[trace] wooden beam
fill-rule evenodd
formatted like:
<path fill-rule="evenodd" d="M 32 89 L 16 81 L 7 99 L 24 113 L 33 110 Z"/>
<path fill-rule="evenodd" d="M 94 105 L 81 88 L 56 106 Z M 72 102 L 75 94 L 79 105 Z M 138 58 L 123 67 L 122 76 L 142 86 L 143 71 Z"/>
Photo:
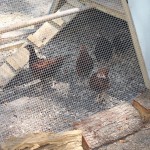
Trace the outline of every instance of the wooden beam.
<path fill-rule="evenodd" d="M 96 148 L 122 138 L 134 132 L 139 130 L 143 124 L 141 119 L 137 111 L 135 111 L 134 107 L 130 104 L 126 102 L 108 110 L 104 111 L 98 113 L 93 115 L 86 119 L 81 121 L 81 122 L 74 123 L 74 128 L 77 129 L 81 130 L 83 131 L 83 135 L 89 146 L 92 149 Z"/>
<path fill-rule="evenodd" d="M 22 28 L 27 27 L 29 26 L 38 24 L 43 23 L 47 21 L 51 20 L 65 16 L 72 15 L 70 14 L 75 14 L 86 10 L 91 8 L 93 7 L 85 7 L 83 8 L 75 8 L 59 12 L 49 15 L 36 18 L 34 18 L 30 20 L 16 23 L 10 26 L 4 27 L 0 29 L 0 34 L 8 32 Z"/>

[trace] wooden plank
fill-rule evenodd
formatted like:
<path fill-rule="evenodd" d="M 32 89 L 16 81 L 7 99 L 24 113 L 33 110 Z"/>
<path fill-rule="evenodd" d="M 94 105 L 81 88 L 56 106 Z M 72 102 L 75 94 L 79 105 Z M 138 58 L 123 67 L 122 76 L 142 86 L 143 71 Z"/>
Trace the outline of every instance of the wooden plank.
<path fill-rule="evenodd" d="M 59 30 L 60 30 L 62 26 L 61 26 L 55 22 L 53 21 L 49 21 L 48 23 L 50 24 Z M 62 23 L 62 25 L 63 25 L 63 24 Z"/>
<path fill-rule="evenodd" d="M 19 48 L 17 52 L 10 56 L 6 58 L 6 62 L 16 71 L 14 72 L 5 62 L 0 68 L 0 86 L 4 86 L 12 79 L 13 79 L 20 70 L 21 69 L 25 66 L 23 65 L 26 65 L 29 59 L 29 54 L 28 50 L 24 49 L 26 48 L 20 47 L 22 48 Z"/>
<path fill-rule="evenodd" d="M 74 128 L 77 129 L 81 130 L 83 131 L 83 135 L 89 146 L 89 147 L 94 149 L 94 148 L 102 146 L 103 144 L 107 144 L 111 142 L 122 138 L 140 129 L 142 125 L 142 121 L 138 113 L 132 106 L 132 105 L 126 102 L 108 110 L 100 112 L 80 122 L 74 123 Z"/>
<path fill-rule="evenodd" d="M 19 41 L 7 44 L 3 45 L 0 46 L 0 51 L 6 51 L 10 50 L 21 47 L 25 42 L 25 40 L 20 40 L 22 41 Z"/>
<path fill-rule="evenodd" d="M 10 64 L 16 71 L 19 69 L 21 69 L 26 63 L 27 65 L 27 63 L 29 59 L 29 54 L 28 50 L 25 49 L 25 48 L 22 48 L 18 49 L 18 50 L 14 55 L 10 56 L 6 59 L 6 62 Z"/>
<path fill-rule="evenodd" d="M 28 40 L 29 40 L 35 44 L 36 46 L 40 47 L 44 45 L 52 38 L 56 35 L 59 30 L 58 29 L 47 22 L 43 24 L 35 33 L 28 36 Z"/>
<path fill-rule="evenodd" d="M 18 63 L 14 60 L 14 56 L 11 56 L 7 58 L 6 61 L 7 62 L 16 70 L 18 70 L 20 67 Z"/>
<path fill-rule="evenodd" d="M 0 87 L 3 88 L 1 87 L 7 84 L 7 83 L 5 79 L 1 74 L 0 72 Z M 1 68 L 0 70 L 1 72 Z"/>
<path fill-rule="evenodd" d="M 15 74 L 9 66 L 5 63 L 0 67 L 0 86 L 2 86 L 6 85 L 9 81 L 10 80 L 15 76 Z"/>
<path fill-rule="evenodd" d="M 54 150 L 83 150 L 82 141 L 82 131 L 78 130 L 72 130 L 74 131 L 69 131 L 62 133 L 56 133 L 58 134 L 52 133 L 46 133 L 42 132 L 40 133 L 36 133 L 28 134 L 23 137 L 19 138 L 20 137 L 15 137 L 11 138 L 5 142 L 0 145 L 2 146 L 0 146 L 2 150 L 10 149 L 13 150 L 18 150 L 22 149 L 24 150 L 28 148 L 29 149 L 36 149 L 43 150 L 41 149 Z"/>
<path fill-rule="evenodd" d="M 20 48 L 14 56 L 14 59 L 19 65 L 21 69 L 26 63 L 27 65 L 27 63 L 29 59 L 29 54 L 28 50 L 24 48 Z"/>
<path fill-rule="evenodd" d="M 14 77 L 15 74 L 11 69 L 5 62 L 0 68 L 0 72 L 2 76 L 3 74 L 3 77 L 7 79 L 7 78 L 11 78 Z"/>
<path fill-rule="evenodd" d="M 59 18 L 52 20 L 54 22 L 60 26 L 61 26 L 65 23 L 63 19 L 62 18 Z"/>

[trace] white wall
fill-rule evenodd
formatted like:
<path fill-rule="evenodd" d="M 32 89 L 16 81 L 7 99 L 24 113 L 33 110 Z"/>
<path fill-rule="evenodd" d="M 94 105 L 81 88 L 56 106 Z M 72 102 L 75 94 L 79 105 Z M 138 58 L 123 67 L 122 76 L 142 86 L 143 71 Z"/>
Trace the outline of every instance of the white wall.
<path fill-rule="evenodd" d="M 149 76 L 149 80 L 150 78 L 150 0 L 128 0 L 128 2 L 132 16 L 137 33 L 140 44 L 142 51 L 146 66 Z"/>

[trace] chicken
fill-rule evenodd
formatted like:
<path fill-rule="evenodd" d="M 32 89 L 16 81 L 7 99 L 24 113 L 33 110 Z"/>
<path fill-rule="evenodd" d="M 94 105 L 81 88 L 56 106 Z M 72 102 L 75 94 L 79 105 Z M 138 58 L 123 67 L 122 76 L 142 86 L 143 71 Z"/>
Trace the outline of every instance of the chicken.
<path fill-rule="evenodd" d="M 77 57 L 76 65 L 76 69 L 78 76 L 82 78 L 83 77 L 87 77 L 91 72 L 94 66 L 93 60 L 92 59 L 87 50 L 85 46 L 81 46 L 80 49 L 80 53 L 78 59 Z"/>
<path fill-rule="evenodd" d="M 132 43 L 132 41 L 129 33 L 127 32 L 123 32 L 118 34 L 114 37 L 113 41 L 113 45 L 115 48 L 115 53 L 119 55 L 122 54 L 123 54 L 128 51 L 128 50 L 130 47 Z"/>
<path fill-rule="evenodd" d="M 100 69 L 90 77 L 89 84 L 90 88 L 95 91 L 99 93 L 97 99 L 97 101 L 101 101 L 103 98 L 104 100 L 107 95 L 105 92 L 106 90 L 110 88 L 110 80 L 108 76 L 109 72 L 110 71 L 106 68 L 102 68 Z"/>
<path fill-rule="evenodd" d="M 113 54 L 113 47 L 112 43 L 108 41 L 105 37 L 101 37 L 97 38 L 97 43 L 95 47 L 94 53 L 97 60 L 99 62 L 103 60 L 103 61 L 107 62 L 112 58 Z"/>
<path fill-rule="evenodd" d="M 145 123 L 150 121 L 150 109 L 148 109 L 143 106 L 138 102 L 134 100 L 133 99 L 132 104 L 137 110 L 138 110 L 143 121 L 144 123 L 145 121 Z"/>
<path fill-rule="evenodd" d="M 28 45 L 24 47 L 28 50 L 29 50 L 30 55 L 29 58 L 29 66 L 31 70 L 34 77 L 37 78 L 41 79 L 41 81 L 45 81 L 45 79 L 49 77 L 53 77 L 53 76 L 57 71 L 63 64 L 64 59 L 68 58 L 66 57 L 58 57 L 54 58 L 42 59 L 38 58 L 35 52 L 35 50 L 33 46 L 32 45 Z"/>

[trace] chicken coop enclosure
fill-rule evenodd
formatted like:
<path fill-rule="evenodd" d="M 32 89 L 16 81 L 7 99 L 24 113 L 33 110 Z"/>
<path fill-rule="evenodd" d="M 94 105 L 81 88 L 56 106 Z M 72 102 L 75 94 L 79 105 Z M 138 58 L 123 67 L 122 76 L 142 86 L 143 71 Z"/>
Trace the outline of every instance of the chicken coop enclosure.
<path fill-rule="evenodd" d="M 42 1 L 36 1 L 24 0 L 26 1 L 12 0 L 6 1 L 0 0 L 0 13 L 2 20 L 0 20 L 0 90 L 0 142 L 13 135 L 22 135 L 29 132 L 46 131 L 50 131 L 57 132 L 71 129 L 73 123 L 99 112 L 113 107 L 125 101 L 129 101 L 138 95 L 149 86 L 147 74 L 134 28 L 128 7 L 127 1 L 121 0 L 78 0 L 50 1 L 46 0 Z"/>

